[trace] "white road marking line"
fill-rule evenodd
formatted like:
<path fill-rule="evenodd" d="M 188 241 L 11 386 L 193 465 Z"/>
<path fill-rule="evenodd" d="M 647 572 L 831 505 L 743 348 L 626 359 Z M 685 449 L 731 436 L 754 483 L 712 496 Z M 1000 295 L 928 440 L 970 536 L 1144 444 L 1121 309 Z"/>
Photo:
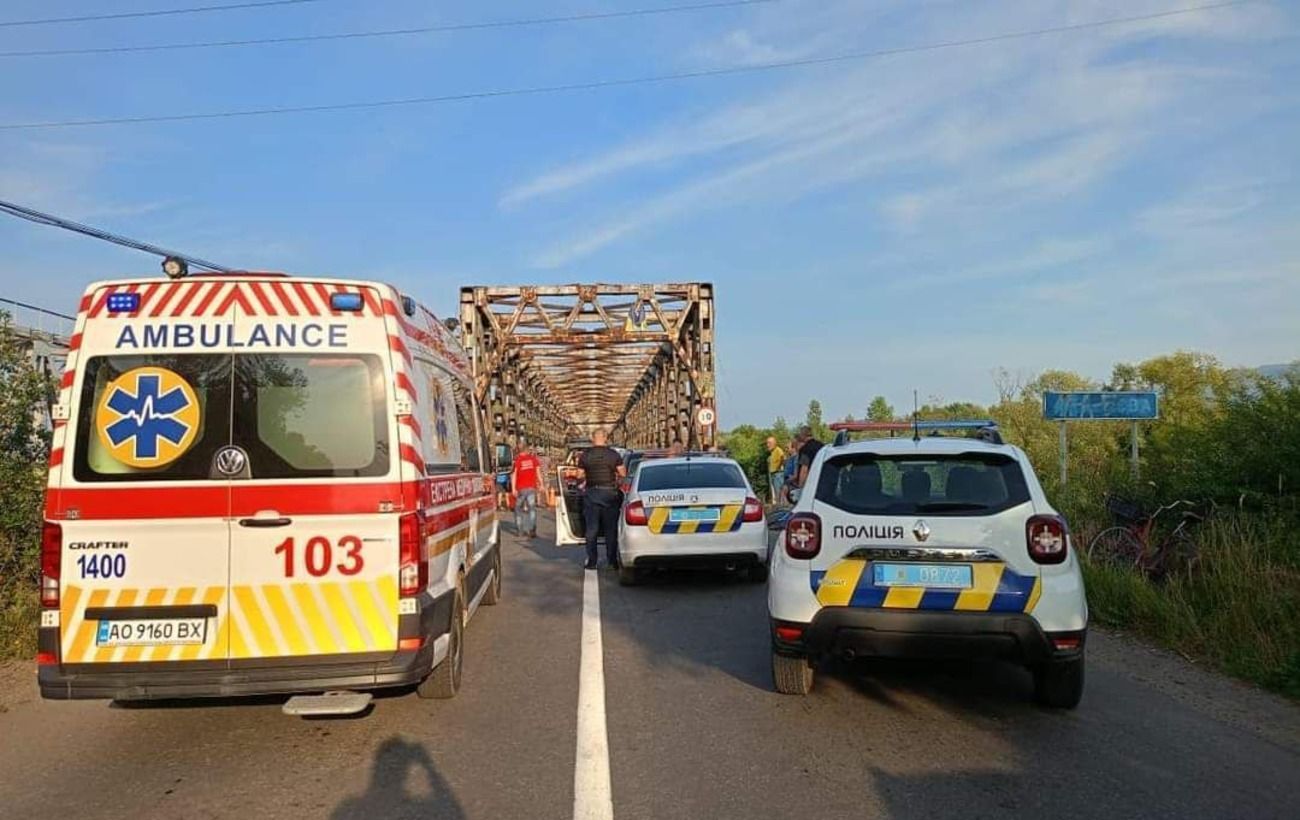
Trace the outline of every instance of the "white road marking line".
<path fill-rule="evenodd" d="M 612 820 L 613 809 L 606 721 L 606 710 L 598 576 L 595 571 L 584 571 L 584 578 L 581 647 L 574 788 L 574 820 Z"/>

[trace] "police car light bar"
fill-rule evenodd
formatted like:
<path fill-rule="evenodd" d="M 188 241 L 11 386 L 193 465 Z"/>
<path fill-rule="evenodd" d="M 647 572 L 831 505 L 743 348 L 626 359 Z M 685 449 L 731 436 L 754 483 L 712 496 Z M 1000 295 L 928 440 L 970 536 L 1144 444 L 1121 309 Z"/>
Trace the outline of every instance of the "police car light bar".
<path fill-rule="evenodd" d="M 361 311 L 363 307 L 363 296 L 359 293 L 345 293 L 333 293 L 330 297 L 330 303 L 331 309 L 338 311 L 347 311 L 354 312 Z"/>
<path fill-rule="evenodd" d="M 113 313 L 134 312 L 139 309 L 141 298 L 141 294 L 134 292 L 120 292 L 110 294 L 107 299 L 106 306 L 108 312 Z"/>
<path fill-rule="evenodd" d="M 829 429 L 836 432 L 835 445 L 847 444 L 850 432 L 893 432 L 909 431 L 937 433 L 944 430 L 977 430 L 977 437 L 998 444 L 1003 442 L 996 422 L 992 420 L 932 420 L 912 422 L 837 422 L 829 425 Z"/>

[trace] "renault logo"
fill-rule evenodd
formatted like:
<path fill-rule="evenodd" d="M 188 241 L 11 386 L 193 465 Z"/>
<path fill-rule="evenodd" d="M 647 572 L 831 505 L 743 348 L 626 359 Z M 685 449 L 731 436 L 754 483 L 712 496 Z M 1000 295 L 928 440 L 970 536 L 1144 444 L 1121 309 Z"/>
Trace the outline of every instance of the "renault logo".
<path fill-rule="evenodd" d="M 227 476 L 234 476 L 243 472 L 246 464 L 246 455 L 239 447 L 228 446 L 219 450 L 215 456 L 215 466 L 218 472 Z"/>
<path fill-rule="evenodd" d="M 929 538 L 931 531 L 927 524 L 922 520 L 918 520 L 914 525 L 912 532 L 919 542 L 924 542 Z"/>

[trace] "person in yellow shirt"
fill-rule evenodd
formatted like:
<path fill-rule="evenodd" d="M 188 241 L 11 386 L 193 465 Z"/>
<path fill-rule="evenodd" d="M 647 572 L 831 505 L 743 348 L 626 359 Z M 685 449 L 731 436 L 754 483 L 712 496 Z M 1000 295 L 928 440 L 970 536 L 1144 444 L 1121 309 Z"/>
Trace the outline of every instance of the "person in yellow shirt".
<path fill-rule="evenodd" d="M 776 503 L 780 497 L 781 491 L 784 481 L 784 468 L 785 454 L 774 437 L 769 436 L 765 441 L 765 446 L 768 452 L 767 469 L 772 502 Z"/>

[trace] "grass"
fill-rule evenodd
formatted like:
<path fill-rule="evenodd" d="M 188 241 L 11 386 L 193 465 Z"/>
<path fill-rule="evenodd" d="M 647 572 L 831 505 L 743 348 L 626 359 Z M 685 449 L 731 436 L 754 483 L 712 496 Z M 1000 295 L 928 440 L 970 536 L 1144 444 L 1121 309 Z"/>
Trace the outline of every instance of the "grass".
<path fill-rule="evenodd" d="M 1206 662 L 1222 671 L 1300 700 L 1300 540 L 1295 533 L 1295 523 L 1280 519 L 1227 516 L 1208 522 L 1198 533 L 1200 561 L 1194 570 L 1155 584 L 1134 570 L 1083 564 L 1091 614 L 1095 622 L 1137 633 L 1195 660 Z"/>
<path fill-rule="evenodd" d="M 31 659 L 35 656 L 39 613 L 38 601 L 34 590 L 16 585 L 0 585 L 0 660 Z"/>

